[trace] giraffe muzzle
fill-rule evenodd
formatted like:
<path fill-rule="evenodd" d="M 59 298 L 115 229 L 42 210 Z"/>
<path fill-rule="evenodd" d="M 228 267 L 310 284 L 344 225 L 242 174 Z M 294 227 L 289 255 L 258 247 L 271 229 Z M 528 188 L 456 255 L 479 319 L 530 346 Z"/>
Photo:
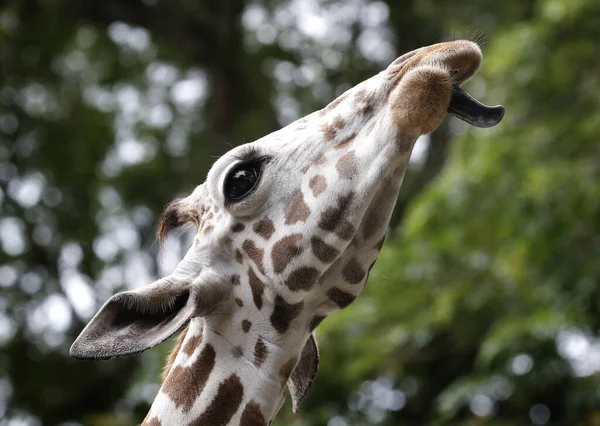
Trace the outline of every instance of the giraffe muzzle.
<path fill-rule="evenodd" d="M 488 106 L 478 101 L 458 86 L 453 84 L 451 100 L 447 110 L 448 113 L 471 125 L 481 128 L 488 128 L 496 126 L 502 119 L 505 113 L 505 109 L 502 105 L 492 106 Z"/>

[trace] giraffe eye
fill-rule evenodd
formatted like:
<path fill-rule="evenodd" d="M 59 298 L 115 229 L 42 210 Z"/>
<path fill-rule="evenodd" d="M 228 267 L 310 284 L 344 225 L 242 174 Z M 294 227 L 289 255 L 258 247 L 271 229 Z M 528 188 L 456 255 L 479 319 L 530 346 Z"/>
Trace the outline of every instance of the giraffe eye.
<path fill-rule="evenodd" d="M 260 159 L 249 162 L 240 164 L 234 167 L 228 174 L 225 180 L 224 189 L 225 200 L 229 203 L 234 203 L 240 201 L 254 190 L 259 180 L 264 159 Z"/>

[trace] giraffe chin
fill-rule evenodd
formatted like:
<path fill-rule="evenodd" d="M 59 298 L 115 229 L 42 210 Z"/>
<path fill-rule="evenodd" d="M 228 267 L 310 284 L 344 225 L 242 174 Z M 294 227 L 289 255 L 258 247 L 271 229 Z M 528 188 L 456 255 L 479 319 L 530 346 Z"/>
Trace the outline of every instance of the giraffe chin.
<path fill-rule="evenodd" d="M 448 113 L 471 125 L 480 128 L 488 128 L 493 127 L 500 123 L 505 113 L 505 109 L 502 105 L 494 106 L 488 106 L 478 101 L 458 86 L 453 84 L 451 100 L 447 110 Z"/>

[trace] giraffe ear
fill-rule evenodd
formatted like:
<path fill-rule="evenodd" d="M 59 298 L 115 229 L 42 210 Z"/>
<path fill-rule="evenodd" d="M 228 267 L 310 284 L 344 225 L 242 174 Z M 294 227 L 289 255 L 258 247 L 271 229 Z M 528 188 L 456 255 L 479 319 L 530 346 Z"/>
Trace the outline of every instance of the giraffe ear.
<path fill-rule="evenodd" d="M 293 371 L 288 382 L 288 386 L 292 399 L 292 404 L 293 412 L 297 413 L 300 404 L 303 400 L 311 386 L 316 376 L 318 368 L 319 358 L 318 348 L 314 334 L 311 334 L 302 351 L 300 358 Z"/>
<path fill-rule="evenodd" d="M 166 279 L 162 279 L 150 285 L 131 291 L 119 293 L 110 298 L 92 319 L 72 345 L 70 351 L 71 356 L 78 359 L 89 359 L 98 360 L 137 354 L 158 345 L 178 331 L 190 318 L 196 312 L 196 305 L 190 293 L 190 287 L 175 283 Z"/>

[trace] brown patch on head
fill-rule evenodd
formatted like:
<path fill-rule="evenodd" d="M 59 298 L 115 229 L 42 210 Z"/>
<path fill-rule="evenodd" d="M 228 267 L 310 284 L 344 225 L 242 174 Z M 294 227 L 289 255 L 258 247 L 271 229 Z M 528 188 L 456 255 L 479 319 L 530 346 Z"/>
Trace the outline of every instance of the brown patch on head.
<path fill-rule="evenodd" d="M 186 335 L 189 328 L 189 324 L 179 335 L 175 345 L 168 357 L 166 365 L 163 370 L 161 377 L 161 381 L 164 382 L 174 363 L 178 353 L 180 351 Z"/>
<path fill-rule="evenodd" d="M 206 344 L 193 364 L 185 367 L 179 366 L 175 366 L 168 375 L 162 387 L 162 391 L 172 400 L 177 407 L 182 407 L 184 411 L 189 411 L 202 392 L 215 365 L 216 353 L 212 345 Z"/>
<path fill-rule="evenodd" d="M 286 284 L 290 290 L 295 291 L 305 290 L 306 291 L 311 289 L 315 283 L 318 277 L 319 273 L 316 268 L 304 266 L 296 269 L 291 272 L 286 280 Z"/>
<path fill-rule="evenodd" d="M 279 273 L 283 272 L 292 259 L 302 253 L 303 248 L 296 244 L 303 238 L 301 234 L 296 233 L 296 234 L 287 235 L 276 242 L 272 248 L 271 254 L 273 266 L 275 273 Z"/>
<path fill-rule="evenodd" d="M 341 238 L 345 240 L 350 240 L 356 231 L 353 226 L 345 217 L 348 213 L 354 194 L 351 192 L 343 196 L 338 199 L 338 206 L 329 208 L 322 213 L 318 226 L 323 230 L 336 233 Z"/>
<path fill-rule="evenodd" d="M 268 240 L 274 232 L 275 228 L 273 223 L 270 219 L 266 218 L 254 223 L 253 228 L 254 232 L 262 237 L 266 240 Z"/>
<path fill-rule="evenodd" d="M 217 390 L 217 393 L 205 411 L 201 413 L 199 417 L 190 423 L 189 426 L 223 426 L 227 425 L 238 410 L 242 401 L 244 393 L 244 389 L 240 379 L 236 374 L 232 374 L 222 382 L 220 384 Z"/>
<path fill-rule="evenodd" d="M 245 333 L 248 333 L 251 327 L 252 323 L 248 320 L 244 319 L 242 322 L 242 328 Z"/>
<path fill-rule="evenodd" d="M 298 316 L 304 306 L 304 302 L 300 302 L 296 304 L 288 304 L 283 297 L 277 295 L 275 299 L 275 303 L 273 312 L 270 317 L 270 321 L 274 328 L 280 333 L 285 333 L 288 329 L 292 320 Z"/>
<path fill-rule="evenodd" d="M 241 232 L 245 229 L 245 225 L 241 223 L 238 222 L 233 225 L 231 229 L 233 231 L 231 232 L 237 233 Z"/>
<path fill-rule="evenodd" d="M 243 301 L 240 299 L 236 297 L 234 300 L 235 302 L 238 306 L 239 307 L 243 307 Z"/>
<path fill-rule="evenodd" d="M 321 175 L 315 175 L 315 176 L 311 178 L 309 182 L 309 186 L 313 193 L 315 197 L 316 197 L 327 189 L 327 184 L 325 176 Z"/>
<path fill-rule="evenodd" d="M 333 262 L 332 261 L 339 256 L 340 252 L 334 247 L 326 243 L 318 237 L 315 236 L 311 238 L 311 247 L 313 252 L 318 259 L 325 263 Z"/>
<path fill-rule="evenodd" d="M 294 368 L 298 361 L 298 357 L 292 357 L 287 362 L 283 364 L 279 370 L 279 375 L 283 382 L 284 384 L 288 380 Z"/>
<path fill-rule="evenodd" d="M 355 139 L 356 135 L 356 133 L 353 133 L 344 138 L 339 142 L 337 144 L 335 147 L 335 149 L 342 149 L 346 147 L 348 145 Z"/>
<path fill-rule="evenodd" d="M 318 325 L 325 319 L 325 316 L 319 316 L 317 315 L 312 318 L 309 324 L 309 331 L 311 332 L 315 330 Z"/>
<path fill-rule="evenodd" d="M 265 362 L 268 355 L 268 350 L 262 338 L 260 337 L 259 337 L 255 345 L 254 352 L 254 366 L 259 367 Z"/>
<path fill-rule="evenodd" d="M 267 422 L 261 411 L 259 404 L 253 400 L 245 405 L 240 421 L 240 426 L 267 426 Z"/>
<path fill-rule="evenodd" d="M 354 301 L 355 296 L 349 293 L 343 291 L 336 287 L 332 287 L 327 293 L 327 295 L 331 301 L 335 303 L 341 310 L 346 307 Z"/>
<path fill-rule="evenodd" d="M 342 270 L 342 276 L 347 283 L 355 284 L 359 284 L 364 278 L 366 273 L 359 261 L 353 257 L 345 265 Z"/>
<path fill-rule="evenodd" d="M 263 261 L 264 249 L 259 248 L 255 245 L 254 241 L 246 239 L 242 244 L 242 248 L 246 253 L 251 260 L 255 263 L 261 272 L 263 271 Z"/>
<path fill-rule="evenodd" d="M 240 276 L 237 274 L 235 274 L 231 276 L 231 281 L 232 285 L 236 286 L 240 284 Z"/>
<path fill-rule="evenodd" d="M 187 340 L 183 346 L 182 351 L 189 356 L 193 355 L 193 354 L 196 349 L 200 344 L 202 340 L 202 335 L 200 334 L 201 335 L 196 335 L 189 338 Z"/>
<path fill-rule="evenodd" d="M 341 177 L 346 179 L 350 179 L 355 176 L 358 172 L 358 160 L 354 152 L 355 151 L 349 151 L 339 159 L 336 165 L 336 168 Z"/>
<path fill-rule="evenodd" d="M 257 277 L 252 268 L 249 268 L 248 274 L 249 276 L 249 283 L 253 297 L 253 300 L 258 310 L 262 309 L 263 302 L 262 298 L 264 291 L 264 283 Z"/>
<path fill-rule="evenodd" d="M 180 203 L 181 199 L 176 199 L 166 205 L 163 211 L 160 221 L 157 234 L 159 239 L 161 242 L 165 240 L 167 236 L 171 231 L 184 223 L 183 219 L 180 214 Z"/>
<path fill-rule="evenodd" d="M 293 224 L 299 222 L 305 222 L 309 215 L 311 210 L 304 200 L 304 197 L 301 190 L 297 190 L 292 196 L 288 205 L 285 212 L 286 217 L 285 224 Z"/>

